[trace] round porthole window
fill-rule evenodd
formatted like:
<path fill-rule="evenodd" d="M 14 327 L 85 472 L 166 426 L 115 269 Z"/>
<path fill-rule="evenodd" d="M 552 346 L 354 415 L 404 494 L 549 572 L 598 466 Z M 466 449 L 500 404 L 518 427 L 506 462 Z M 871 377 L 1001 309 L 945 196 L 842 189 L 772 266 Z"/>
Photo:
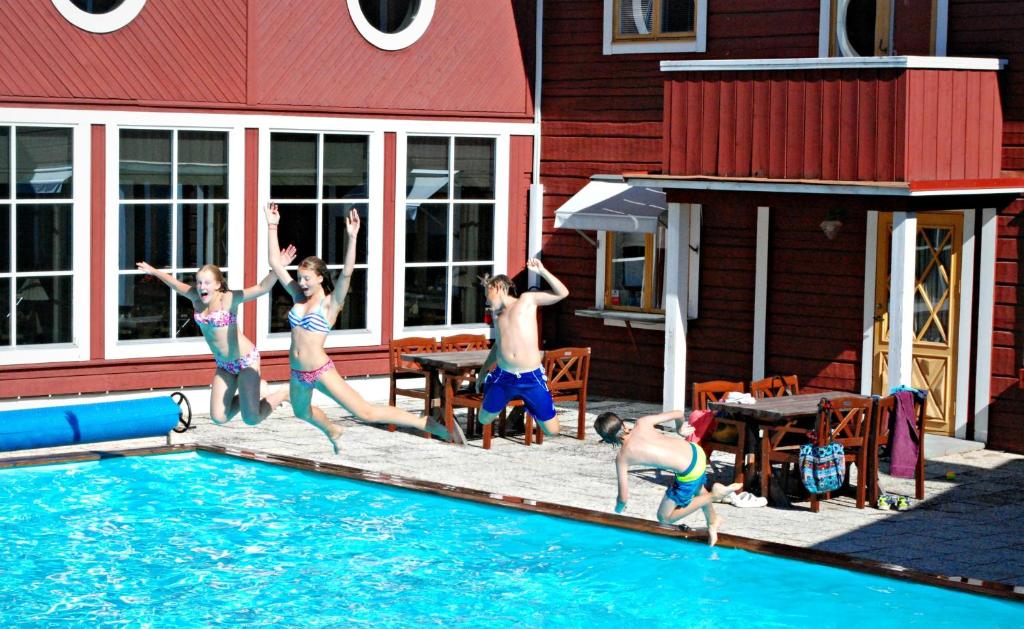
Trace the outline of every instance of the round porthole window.
<path fill-rule="evenodd" d="M 131 22 L 141 11 L 147 0 L 51 0 L 54 6 L 62 16 L 78 28 L 95 33 L 108 33 L 119 29 Z"/>
<path fill-rule="evenodd" d="M 425 32 L 433 16 L 436 0 L 347 0 L 350 15 L 358 31 L 369 42 L 382 50 L 397 50 L 405 48 L 417 41 Z"/>

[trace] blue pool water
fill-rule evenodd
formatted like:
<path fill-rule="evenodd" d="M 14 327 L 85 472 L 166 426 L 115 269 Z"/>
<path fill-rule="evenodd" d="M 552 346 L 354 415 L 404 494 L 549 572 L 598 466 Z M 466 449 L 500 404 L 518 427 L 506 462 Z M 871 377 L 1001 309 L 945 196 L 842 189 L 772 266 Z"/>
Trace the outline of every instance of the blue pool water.
<path fill-rule="evenodd" d="M 214 455 L 190 454 L 121 458 L 86 463 L 0 470 L 0 626 L 48 625 L 205 626 L 216 624 L 259 626 L 303 626 L 624 627 L 842 626 L 1017 627 L 1024 625 L 1024 605 L 730 549 L 582 523 Z"/>

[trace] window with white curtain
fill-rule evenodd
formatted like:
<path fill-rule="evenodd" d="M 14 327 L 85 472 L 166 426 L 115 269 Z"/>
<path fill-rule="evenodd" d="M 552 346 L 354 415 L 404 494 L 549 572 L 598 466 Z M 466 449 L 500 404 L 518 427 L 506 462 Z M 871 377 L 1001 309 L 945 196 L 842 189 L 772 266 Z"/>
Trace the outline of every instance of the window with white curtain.
<path fill-rule="evenodd" d="M 704 52 L 706 48 L 705 40 L 707 0 L 605 0 L 604 54 L 670 52 Z"/>

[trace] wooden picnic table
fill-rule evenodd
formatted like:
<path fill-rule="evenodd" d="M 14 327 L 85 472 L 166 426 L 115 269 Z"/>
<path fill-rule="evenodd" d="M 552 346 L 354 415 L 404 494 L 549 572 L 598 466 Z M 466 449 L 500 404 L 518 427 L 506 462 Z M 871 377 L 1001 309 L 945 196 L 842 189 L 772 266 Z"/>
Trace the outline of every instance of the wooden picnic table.
<path fill-rule="evenodd" d="M 455 392 L 453 383 L 458 381 L 459 377 L 468 375 L 479 370 L 484 364 L 490 350 L 468 350 L 462 351 L 401 354 L 404 360 L 415 362 L 421 366 L 426 373 L 426 388 L 431 398 L 431 406 L 441 406 L 445 423 L 450 435 L 454 435 L 454 412 L 452 401 Z"/>
<path fill-rule="evenodd" d="M 754 452 L 758 471 L 762 470 L 762 440 L 766 438 L 765 432 L 780 427 L 800 427 L 804 424 L 809 431 L 813 429 L 821 398 L 832 399 L 843 397 L 865 397 L 858 394 L 841 391 L 825 391 L 821 392 L 758 399 L 754 403 L 746 404 L 726 402 L 707 402 L 708 409 L 745 423 L 748 430 L 748 443 L 755 443 Z M 760 478 L 757 487 L 761 496 L 769 497 L 771 478 Z M 778 495 L 772 494 L 773 503 L 788 506 L 788 501 L 779 488 Z"/>

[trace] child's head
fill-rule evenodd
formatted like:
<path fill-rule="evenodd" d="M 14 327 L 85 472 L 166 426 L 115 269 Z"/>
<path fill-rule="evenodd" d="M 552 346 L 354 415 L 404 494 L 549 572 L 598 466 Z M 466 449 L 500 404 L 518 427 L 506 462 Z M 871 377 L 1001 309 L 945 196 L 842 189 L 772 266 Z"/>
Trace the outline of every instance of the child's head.
<path fill-rule="evenodd" d="M 206 264 L 198 270 L 195 277 L 196 285 L 196 289 L 204 303 L 208 303 L 211 297 L 213 292 L 226 292 L 227 289 L 224 276 L 221 270 L 218 266 L 211 264 Z"/>
<path fill-rule="evenodd" d="M 334 288 L 333 283 L 325 263 L 321 258 L 314 256 L 309 256 L 302 261 L 298 266 L 297 274 L 298 276 L 298 283 L 303 292 L 307 297 L 315 291 L 317 285 L 322 284 L 325 293 L 330 294 Z"/>
<path fill-rule="evenodd" d="M 515 296 L 516 291 L 515 286 L 510 277 L 504 274 L 493 276 L 493 277 L 486 275 L 480 279 L 485 291 L 487 299 L 492 308 L 499 308 L 503 295 L 509 295 Z"/>
<path fill-rule="evenodd" d="M 623 423 L 621 418 L 616 414 L 612 412 L 604 412 L 597 417 L 594 423 L 595 430 L 601 437 L 602 441 L 608 443 L 616 445 L 620 445 L 623 428 Z"/>

